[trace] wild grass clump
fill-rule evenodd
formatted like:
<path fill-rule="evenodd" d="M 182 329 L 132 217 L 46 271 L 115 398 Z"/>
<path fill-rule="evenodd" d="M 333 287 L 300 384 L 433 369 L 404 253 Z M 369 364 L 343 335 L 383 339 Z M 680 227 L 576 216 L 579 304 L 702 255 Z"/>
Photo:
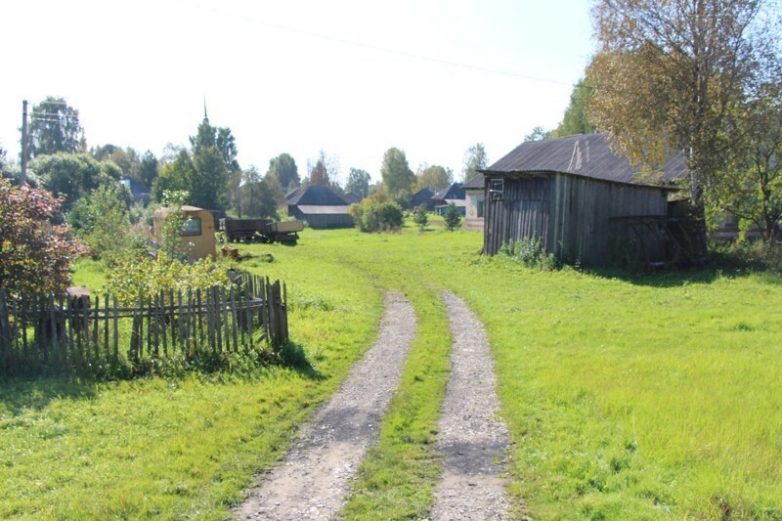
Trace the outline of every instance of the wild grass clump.
<path fill-rule="evenodd" d="M 500 253 L 525 266 L 543 271 L 553 271 L 561 268 L 561 264 L 554 254 L 546 252 L 539 238 L 535 237 L 527 237 L 519 240 L 503 244 L 500 249 Z"/>

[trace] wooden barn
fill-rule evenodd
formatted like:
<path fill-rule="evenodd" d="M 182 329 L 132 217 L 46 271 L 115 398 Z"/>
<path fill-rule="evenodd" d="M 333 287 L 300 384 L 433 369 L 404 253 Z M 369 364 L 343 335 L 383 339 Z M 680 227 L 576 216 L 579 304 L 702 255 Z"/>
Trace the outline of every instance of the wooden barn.
<path fill-rule="evenodd" d="M 672 234 L 673 220 L 668 215 L 668 196 L 674 188 L 672 183 L 686 175 L 686 163 L 682 153 L 668 161 L 654 183 L 644 181 L 637 168 L 611 150 L 604 135 L 590 134 L 572 136 L 522 144 L 482 172 L 485 178 L 485 206 L 484 253 L 492 255 L 498 252 L 503 244 L 529 237 L 538 238 L 546 251 L 564 260 L 595 266 L 627 261 L 653 264 L 672 260 L 678 241 Z"/>
<path fill-rule="evenodd" d="M 310 227 L 318 229 L 327 228 L 345 228 L 353 226 L 353 221 L 348 212 L 348 203 L 326 186 L 320 185 L 312 185 L 305 189 L 292 192 L 287 199 L 288 211 L 289 216 L 307 222 Z"/>

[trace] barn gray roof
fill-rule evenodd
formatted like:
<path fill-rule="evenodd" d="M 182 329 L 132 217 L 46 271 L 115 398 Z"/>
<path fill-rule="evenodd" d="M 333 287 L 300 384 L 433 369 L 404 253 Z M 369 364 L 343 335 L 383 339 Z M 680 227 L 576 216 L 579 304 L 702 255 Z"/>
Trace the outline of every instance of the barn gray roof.
<path fill-rule="evenodd" d="M 615 182 L 639 184 L 637 178 L 640 168 L 632 166 L 626 158 L 615 153 L 610 149 L 605 134 L 580 134 L 571 136 L 540 141 L 523 143 L 482 172 L 487 173 L 559 172 Z M 663 169 L 664 181 L 670 183 L 685 176 L 687 172 L 686 160 L 682 152 L 668 160 Z"/>
<path fill-rule="evenodd" d="M 479 173 L 464 184 L 463 187 L 465 189 L 483 189 L 485 184 L 485 179 L 483 173 Z"/>
<path fill-rule="evenodd" d="M 287 205 L 306 205 L 311 206 L 315 205 L 330 206 L 347 206 L 347 202 L 324 185 L 311 185 L 304 190 L 297 194 L 287 200 Z"/>

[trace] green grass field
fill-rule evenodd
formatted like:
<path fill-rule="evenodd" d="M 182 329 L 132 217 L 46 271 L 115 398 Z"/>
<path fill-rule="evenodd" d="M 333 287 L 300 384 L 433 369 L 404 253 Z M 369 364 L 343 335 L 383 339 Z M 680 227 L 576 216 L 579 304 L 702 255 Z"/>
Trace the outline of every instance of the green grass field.
<path fill-rule="evenodd" d="M 496 359 L 502 411 L 514 439 L 508 484 L 516 507 L 538 519 L 782 519 L 782 277 L 763 273 L 724 273 L 714 270 L 640 276 L 575 271 L 535 272 L 503 258 L 480 258 L 481 234 L 437 229 L 422 233 L 412 227 L 397 234 L 366 235 L 352 230 L 304 232 L 298 247 L 274 245 L 239 246 L 242 251 L 274 253 L 275 263 L 246 262 L 244 268 L 286 280 L 291 291 L 291 336 L 303 348 L 315 372 L 272 367 L 243 378 L 195 375 L 181 379 L 146 378 L 131 382 L 91 384 L 51 380 L 0 382 L 0 516 L 34 519 L 223 519 L 256 470 L 269 467 L 283 454 L 293 430 L 334 390 L 351 365 L 374 340 L 385 289 L 402 290 L 416 307 L 418 333 L 399 390 L 382 425 L 380 441 L 363 464 L 343 516 L 348 519 L 413 519 L 426 516 L 439 467 L 433 441 L 448 370 L 449 332 L 439 292 L 446 287 L 466 299 L 485 323 Z M 94 264 L 81 264 L 74 282 L 96 287 L 106 280 Z"/>

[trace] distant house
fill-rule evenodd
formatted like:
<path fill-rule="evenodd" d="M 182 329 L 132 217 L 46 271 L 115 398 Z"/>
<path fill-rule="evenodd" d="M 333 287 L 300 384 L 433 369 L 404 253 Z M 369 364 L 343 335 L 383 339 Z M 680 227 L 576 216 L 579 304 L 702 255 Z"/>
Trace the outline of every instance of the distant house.
<path fill-rule="evenodd" d="M 443 189 L 436 192 L 432 197 L 433 206 L 436 213 L 441 214 L 449 204 L 454 204 L 464 216 L 466 206 L 465 193 L 462 183 L 455 182 Z"/>
<path fill-rule="evenodd" d="M 522 144 L 483 171 L 485 181 L 484 254 L 496 254 L 504 243 L 530 237 L 539 239 L 545 250 L 563 259 L 594 265 L 606 264 L 619 260 L 637 260 L 649 263 L 671 258 L 680 246 L 672 229 L 678 222 L 668 216 L 668 196 L 674 188 L 671 183 L 687 174 L 684 154 L 677 154 L 664 165 L 660 184 L 646 184 L 625 158 L 617 155 L 610 149 L 604 134 L 572 136 Z"/>
<path fill-rule="evenodd" d="M 430 210 L 433 208 L 433 203 L 432 198 L 434 194 L 429 188 L 423 188 L 412 195 L 410 201 L 410 207 L 414 209 L 423 206 L 425 209 Z"/>
<path fill-rule="evenodd" d="M 149 203 L 150 197 L 150 192 L 148 188 L 137 180 L 122 176 L 119 181 L 121 185 L 128 189 L 132 197 L 134 202 L 141 202 L 145 205 Z"/>
<path fill-rule="evenodd" d="M 474 177 L 463 185 L 465 196 L 466 205 L 465 214 L 465 227 L 468 229 L 479 230 L 483 230 L 484 224 L 485 198 L 485 179 L 483 175 L 479 173 Z"/>
<path fill-rule="evenodd" d="M 289 195 L 287 202 L 289 215 L 307 222 L 311 228 L 341 228 L 353 226 L 353 221 L 348 212 L 348 202 L 330 190 L 327 186 L 319 185 L 313 185 L 304 189 L 300 189 Z"/>

